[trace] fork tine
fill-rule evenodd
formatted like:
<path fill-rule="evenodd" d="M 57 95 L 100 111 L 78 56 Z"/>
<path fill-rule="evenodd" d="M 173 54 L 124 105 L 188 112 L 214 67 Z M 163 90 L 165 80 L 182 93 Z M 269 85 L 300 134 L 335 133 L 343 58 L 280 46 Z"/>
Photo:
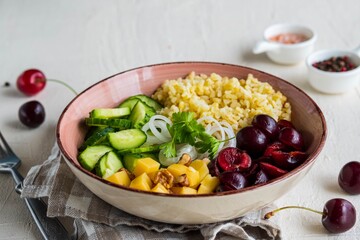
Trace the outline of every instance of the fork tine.
<path fill-rule="evenodd" d="M 1 132 L 0 130 L 0 137 L 1 141 L 5 147 L 6 151 L 3 148 L 3 146 L 2 148 L 0 143 L 0 149 L 1 155 L 7 154 L 5 153 L 7 152 L 9 154 L 14 154 L 14 153 L 6 141 Z"/>

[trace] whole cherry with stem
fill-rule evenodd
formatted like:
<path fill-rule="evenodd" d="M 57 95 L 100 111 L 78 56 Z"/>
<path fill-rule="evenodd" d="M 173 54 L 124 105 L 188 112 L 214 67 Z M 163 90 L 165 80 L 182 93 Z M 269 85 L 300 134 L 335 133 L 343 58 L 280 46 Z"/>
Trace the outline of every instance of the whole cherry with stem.
<path fill-rule="evenodd" d="M 295 208 L 310 211 L 322 215 L 322 224 L 329 232 L 334 233 L 342 233 L 347 231 L 355 225 L 356 221 L 356 212 L 355 208 L 352 203 L 345 199 L 338 198 L 334 198 L 326 202 L 322 212 L 309 208 L 298 206 L 287 206 L 279 208 L 265 214 L 264 218 L 268 219 L 278 212 L 287 209 Z"/>
<path fill-rule="evenodd" d="M 76 95 L 78 94 L 73 88 L 64 82 L 59 80 L 51 79 L 47 79 L 42 71 L 35 69 L 28 69 L 21 74 L 18 78 L 16 83 L 19 90 L 23 93 L 28 96 L 32 96 L 38 93 L 44 89 L 48 81 L 56 82 L 62 84 L 70 90 Z M 44 122 L 45 118 L 45 107 L 39 102 L 34 100 L 24 103 L 19 109 L 18 114 L 20 122 L 26 126 L 30 128 L 35 128 L 39 126 Z"/>
<path fill-rule="evenodd" d="M 37 69 L 28 69 L 23 72 L 17 79 L 17 88 L 23 93 L 28 96 L 32 96 L 35 95 L 44 89 L 46 85 L 46 83 L 50 81 L 59 83 L 63 85 L 69 89 L 77 96 L 77 92 L 70 86 L 64 82 L 59 80 L 53 79 L 47 79 L 42 71 L 41 71 Z"/>

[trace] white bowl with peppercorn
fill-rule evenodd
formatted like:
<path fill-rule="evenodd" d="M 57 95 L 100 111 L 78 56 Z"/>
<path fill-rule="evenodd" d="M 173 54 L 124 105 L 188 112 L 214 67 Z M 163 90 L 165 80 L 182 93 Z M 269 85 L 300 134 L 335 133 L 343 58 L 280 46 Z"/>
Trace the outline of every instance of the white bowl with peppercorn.
<path fill-rule="evenodd" d="M 308 81 L 313 88 L 321 92 L 329 94 L 337 94 L 344 93 L 358 86 L 360 79 L 360 47 L 353 51 L 337 50 L 324 50 L 318 51 L 312 54 L 307 58 L 306 62 L 308 69 Z"/>
<path fill-rule="evenodd" d="M 304 61 L 309 54 L 313 51 L 314 45 L 317 39 L 317 36 L 314 31 L 307 27 L 299 25 L 283 23 L 284 24 L 276 24 L 269 27 L 264 31 L 263 40 L 259 41 L 255 46 L 253 50 L 253 54 L 257 54 L 265 52 L 270 59 L 275 62 L 281 64 L 290 65 L 297 64 Z"/>

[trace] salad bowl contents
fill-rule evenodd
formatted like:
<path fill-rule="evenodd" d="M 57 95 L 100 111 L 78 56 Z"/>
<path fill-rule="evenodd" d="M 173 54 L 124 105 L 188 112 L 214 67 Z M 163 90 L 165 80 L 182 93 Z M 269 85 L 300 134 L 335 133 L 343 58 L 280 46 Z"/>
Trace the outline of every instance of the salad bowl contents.
<path fill-rule="evenodd" d="M 306 94 L 294 86 L 274 76 L 249 68 L 227 64 L 199 62 L 154 65 L 126 71 L 99 82 L 85 90 L 68 105 L 61 115 L 57 128 L 58 143 L 65 160 L 72 171 L 85 186 L 96 195 L 112 205 L 137 216 L 157 221 L 181 224 L 208 223 L 232 219 L 265 206 L 283 195 L 305 176 L 323 147 L 326 136 L 326 124 L 320 109 Z"/>

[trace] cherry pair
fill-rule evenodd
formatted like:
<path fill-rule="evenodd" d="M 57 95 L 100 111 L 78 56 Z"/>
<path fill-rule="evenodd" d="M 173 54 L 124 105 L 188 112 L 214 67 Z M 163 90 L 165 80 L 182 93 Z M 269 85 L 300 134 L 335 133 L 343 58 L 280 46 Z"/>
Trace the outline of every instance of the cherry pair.
<path fill-rule="evenodd" d="M 16 83 L 18 90 L 28 96 L 32 96 L 42 91 L 45 87 L 47 82 L 50 81 L 56 82 L 64 85 L 77 95 L 75 90 L 65 83 L 61 81 L 52 79 L 47 79 L 42 71 L 35 69 L 28 69 L 21 74 L 18 78 Z M 18 112 L 19 120 L 26 126 L 31 128 L 35 128 L 39 126 L 44 122 L 45 118 L 45 109 L 43 105 L 38 101 L 34 100 L 25 103 L 20 107 Z"/>

